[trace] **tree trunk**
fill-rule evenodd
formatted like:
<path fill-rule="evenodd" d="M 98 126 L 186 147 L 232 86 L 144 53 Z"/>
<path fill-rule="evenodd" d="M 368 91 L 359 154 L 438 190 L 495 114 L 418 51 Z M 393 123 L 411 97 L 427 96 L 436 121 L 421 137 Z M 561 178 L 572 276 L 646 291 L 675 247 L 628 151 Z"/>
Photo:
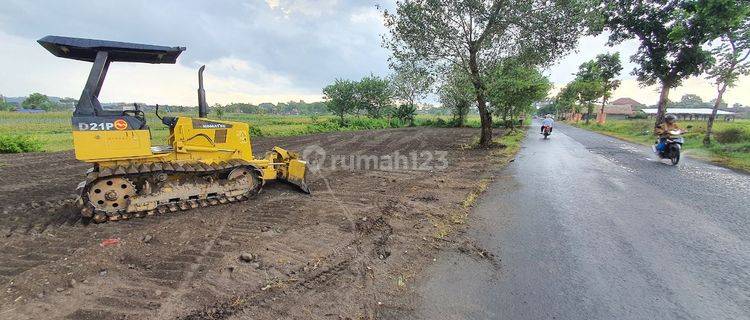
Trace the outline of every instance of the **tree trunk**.
<path fill-rule="evenodd" d="M 470 50 L 469 65 L 473 83 L 476 93 L 477 104 L 480 116 L 481 128 L 481 132 L 479 144 L 482 147 L 489 147 L 492 142 L 492 115 L 487 109 L 484 90 L 484 86 L 482 82 L 477 62 L 477 55 L 476 50 Z"/>
<path fill-rule="evenodd" d="M 607 101 L 607 97 L 603 97 L 600 111 L 598 118 L 598 119 L 602 119 L 597 121 L 600 124 L 604 124 L 605 106 Z"/>
<path fill-rule="evenodd" d="M 659 100 L 657 106 L 657 113 L 655 123 L 655 127 L 659 125 L 663 122 L 664 117 L 666 113 L 666 105 L 667 105 L 670 88 L 668 84 L 662 82 L 662 89 Z"/>
<path fill-rule="evenodd" d="M 707 123 L 706 132 L 703 141 L 704 146 L 710 145 L 711 141 L 712 130 L 713 124 L 717 114 L 718 109 L 721 103 L 723 95 L 726 89 L 727 85 L 723 84 L 718 90 L 718 95 L 711 114 L 708 119 Z"/>
<path fill-rule="evenodd" d="M 587 125 L 589 124 L 591 116 L 592 116 L 593 110 L 593 104 L 591 103 L 590 102 L 587 106 L 587 117 L 585 123 Z"/>

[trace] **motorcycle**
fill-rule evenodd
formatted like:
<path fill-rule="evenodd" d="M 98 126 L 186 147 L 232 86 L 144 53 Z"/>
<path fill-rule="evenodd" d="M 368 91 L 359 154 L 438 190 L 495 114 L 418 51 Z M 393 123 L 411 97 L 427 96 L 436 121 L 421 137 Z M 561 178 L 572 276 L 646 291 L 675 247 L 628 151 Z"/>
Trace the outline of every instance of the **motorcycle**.
<path fill-rule="evenodd" d="M 684 132 L 679 130 L 673 130 L 669 132 L 670 136 L 665 140 L 665 146 L 662 150 L 657 152 L 658 156 L 662 159 L 669 159 L 673 165 L 679 164 L 681 149 L 685 139 L 681 136 Z M 657 139 L 656 144 L 658 145 L 659 141 Z"/>
<path fill-rule="evenodd" d="M 551 126 L 544 126 L 541 134 L 545 135 L 544 136 L 544 139 L 548 139 L 546 138 L 551 134 L 551 130 L 552 130 Z"/>

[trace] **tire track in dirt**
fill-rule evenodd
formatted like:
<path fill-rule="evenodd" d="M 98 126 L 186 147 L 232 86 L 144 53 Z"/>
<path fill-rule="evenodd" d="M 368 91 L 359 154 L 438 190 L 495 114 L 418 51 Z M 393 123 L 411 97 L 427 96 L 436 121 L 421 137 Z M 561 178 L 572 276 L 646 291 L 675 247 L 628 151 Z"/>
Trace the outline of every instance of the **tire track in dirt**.
<path fill-rule="evenodd" d="M 117 318 L 140 319 L 165 318 L 167 315 L 179 312 L 182 307 L 180 303 L 186 294 L 196 291 L 192 288 L 194 277 L 199 277 L 204 269 L 230 255 L 236 260 L 237 253 L 233 245 L 232 240 L 255 238 L 267 233 L 280 232 L 275 228 L 293 226 L 285 231 L 294 238 L 298 227 L 303 225 L 303 217 L 289 214 L 285 215 L 270 214 L 248 215 L 245 221 L 230 221 L 228 212 L 216 219 L 224 220 L 215 231 L 215 237 L 206 245 L 197 244 L 161 261 L 152 261 L 151 271 L 143 273 L 141 281 L 132 281 L 126 286 L 115 288 L 111 293 L 102 295 L 89 307 L 76 310 L 67 317 L 71 319 L 108 319 Z M 335 240 L 330 238 L 319 241 L 297 238 L 292 240 L 281 239 L 264 243 L 266 253 L 259 254 L 277 265 L 284 258 L 291 268 L 310 263 L 303 253 Z M 289 207 L 289 198 L 270 199 L 265 205 L 275 210 Z M 228 295 L 220 286 L 201 286 L 201 290 L 215 298 Z M 260 280 L 270 281 L 261 274 L 265 271 L 262 266 L 255 277 Z M 133 294 L 132 288 L 150 288 Z M 255 208 L 246 208 L 241 211 L 251 213 Z M 145 262 L 130 261 L 141 264 Z"/>
<path fill-rule="evenodd" d="M 132 263 L 145 270 L 139 273 L 140 277 L 134 280 L 126 286 L 118 287 L 96 299 L 96 303 L 76 311 L 69 315 L 69 319 L 110 319 L 114 318 L 145 319 L 162 318 L 167 314 L 177 312 L 180 308 L 179 303 L 186 293 L 193 291 L 192 285 L 195 278 L 203 276 L 205 269 L 224 258 L 233 251 L 229 249 L 231 239 L 256 237 L 266 225 L 296 225 L 300 223 L 299 218 L 289 215 L 282 217 L 272 215 L 245 215 L 248 220 L 240 221 L 231 218 L 231 213 L 225 212 L 214 218 L 222 222 L 212 230 L 212 239 L 206 242 L 199 242 L 185 248 L 172 255 L 146 261 L 133 259 Z M 144 292 L 134 295 L 128 288 L 148 288 Z M 225 294 L 219 289 L 213 288 L 211 295 L 219 297 Z M 250 211 L 244 208 L 244 212 Z M 127 313 L 121 312 L 127 309 Z"/>

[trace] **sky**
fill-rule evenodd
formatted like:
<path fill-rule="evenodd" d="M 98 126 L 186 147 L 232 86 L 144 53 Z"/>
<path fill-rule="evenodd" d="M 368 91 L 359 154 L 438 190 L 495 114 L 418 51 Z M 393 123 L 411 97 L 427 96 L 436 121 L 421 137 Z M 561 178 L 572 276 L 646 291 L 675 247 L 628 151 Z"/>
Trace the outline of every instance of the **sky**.
<path fill-rule="evenodd" d="M 53 96 L 78 98 L 91 63 L 57 58 L 38 45 L 37 40 L 47 35 L 56 35 L 188 47 L 175 65 L 163 65 L 115 63 L 111 66 L 100 97 L 100 101 L 196 105 L 197 67 L 206 64 L 205 85 L 209 103 L 251 102 L 318 101 L 322 99 L 321 88 L 338 78 L 357 79 L 370 74 L 384 76 L 389 73 L 387 63 L 388 51 L 381 47 L 381 35 L 386 32 L 378 7 L 393 8 L 393 0 L 281 0 L 153 1 L 75 0 L 67 1 L 45 0 L 36 1 L 4 0 L 0 14 L 0 94 L 7 96 L 25 96 L 35 91 Z M 631 97 L 645 104 L 654 104 L 658 98 L 658 88 L 641 88 L 630 73 L 634 66 L 628 59 L 637 49 L 637 42 L 631 41 L 612 48 L 606 46 L 606 35 L 581 38 L 579 48 L 545 71 L 558 89 L 570 80 L 580 64 L 604 52 L 621 52 L 625 66 L 621 79 L 623 84 L 614 94 L 614 98 Z M 710 80 L 695 77 L 671 92 L 671 100 L 677 100 L 684 93 L 696 93 L 707 101 L 716 95 Z M 744 76 L 737 86 L 726 93 L 725 102 L 750 104 L 750 79 Z"/>

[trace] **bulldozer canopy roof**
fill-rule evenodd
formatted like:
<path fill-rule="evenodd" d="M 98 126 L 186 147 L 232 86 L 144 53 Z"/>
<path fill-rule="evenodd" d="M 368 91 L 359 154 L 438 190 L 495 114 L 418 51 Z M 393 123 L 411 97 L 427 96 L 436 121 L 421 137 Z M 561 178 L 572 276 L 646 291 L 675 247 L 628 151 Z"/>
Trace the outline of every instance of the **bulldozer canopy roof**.
<path fill-rule="evenodd" d="M 177 58 L 185 49 L 185 47 L 173 47 L 99 40 L 67 37 L 55 36 L 47 36 L 37 41 L 41 45 L 57 57 L 93 62 L 99 50 L 109 52 L 109 61 L 151 63 L 165 63 L 174 64 Z"/>

